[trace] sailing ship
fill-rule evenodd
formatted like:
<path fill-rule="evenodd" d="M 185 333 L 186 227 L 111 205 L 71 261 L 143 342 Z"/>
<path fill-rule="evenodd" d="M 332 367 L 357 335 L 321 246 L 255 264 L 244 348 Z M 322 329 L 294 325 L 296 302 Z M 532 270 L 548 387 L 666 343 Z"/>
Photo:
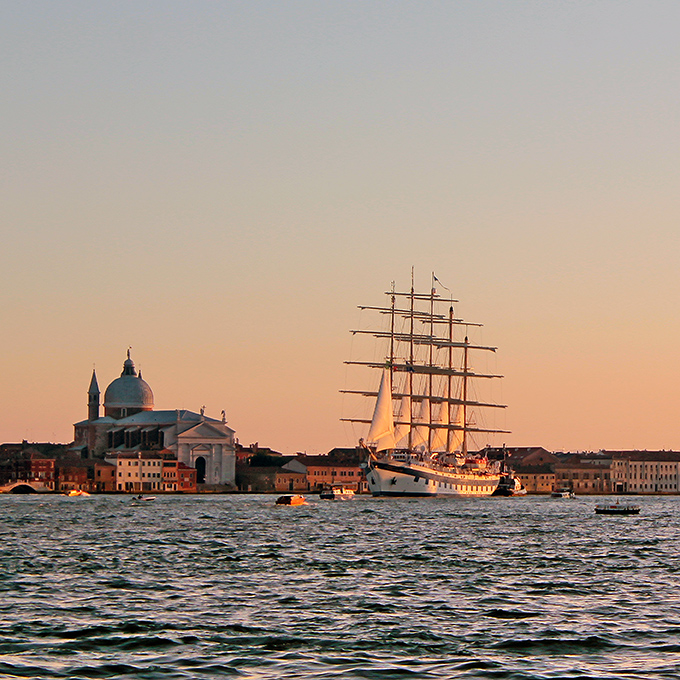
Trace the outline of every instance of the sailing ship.
<path fill-rule="evenodd" d="M 341 420 L 370 425 L 366 438 L 359 441 L 366 454 L 366 476 L 370 492 L 375 496 L 456 496 L 517 495 L 526 492 L 517 478 L 505 466 L 504 461 L 490 461 L 484 453 L 474 453 L 469 450 L 471 438 L 482 433 L 503 433 L 508 431 L 483 427 L 475 415 L 488 409 L 504 409 L 504 405 L 476 399 L 475 382 L 499 379 L 503 376 L 473 371 L 472 358 L 478 352 L 495 352 L 496 348 L 473 343 L 468 340 L 469 328 L 483 325 L 465 321 L 454 314 L 454 299 L 444 299 L 437 292 L 436 284 L 444 288 L 433 273 L 430 293 L 416 293 L 412 275 L 411 290 L 398 293 L 393 282 L 386 306 L 358 308 L 378 312 L 388 323 L 385 330 L 353 330 L 352 334 L 369 334 L 384 343 L 384 360 L 366 361 L 348 361 L 344 363 L 363 366 L 382 372 L 378 391 L 341 390 L 345 393 L 375 398 L 375 405 L 372 418 L 348 417 Z"/>

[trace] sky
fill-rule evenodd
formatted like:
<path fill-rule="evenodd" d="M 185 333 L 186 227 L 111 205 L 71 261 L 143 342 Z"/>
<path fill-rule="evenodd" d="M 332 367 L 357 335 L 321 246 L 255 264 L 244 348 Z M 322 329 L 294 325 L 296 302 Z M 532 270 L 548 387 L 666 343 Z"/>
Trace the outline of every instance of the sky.
<path fill-rule="evenodd" d="M 340 390 L 366 386 L 345 384 L 359 305 L 380 305 L 392 281 L 403 290 L 415 270 L 416 287 L 428 290 L 432 271 L 453 292 L 461 315 L 484 323 L 484 340 L 498 348 L 494 367 L 502 374 L 503 428 L 511 431 L 488 443 L 566 451 L 610 449 L 679 449 L 680 248 L 680 2 L 665 0 L 387 2 L 299 0 L 289 1 L 0 1 L 1 176 L 0 321 L 0 441 L 72 441 L 73 423 L 87 417 L 87 387 L 94 366 L 102 389 L 120 374 L 127 348 L 154 392 L 156 409 L 186 408 L 219 418 L 222 408 L 241 443 L 315 454 L 354 444 L 362 432 L 340 421 L 347 406 Z"/>

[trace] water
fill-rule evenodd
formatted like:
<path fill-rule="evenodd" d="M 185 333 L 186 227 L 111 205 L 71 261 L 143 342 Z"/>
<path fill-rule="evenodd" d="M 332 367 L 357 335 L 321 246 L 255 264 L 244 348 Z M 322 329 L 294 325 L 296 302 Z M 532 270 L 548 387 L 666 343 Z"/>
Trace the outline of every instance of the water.
<path fill-rule="evenodd" d="M 595 516 L 596 498 L 375 499 L 362 496 L 348 502 L 321 501 L 311 497 L 308 507 L 276 507 L 272 496 L 173 496 L 135 507 L 127 497 L 0 496 L 0 678 L 132 678 L 136 679 L 273 678 L 424 678 L 551 678 L 674 678 L 680 677 L 680 498 L 641 498 L 642 514 L 628 517 Z"/>

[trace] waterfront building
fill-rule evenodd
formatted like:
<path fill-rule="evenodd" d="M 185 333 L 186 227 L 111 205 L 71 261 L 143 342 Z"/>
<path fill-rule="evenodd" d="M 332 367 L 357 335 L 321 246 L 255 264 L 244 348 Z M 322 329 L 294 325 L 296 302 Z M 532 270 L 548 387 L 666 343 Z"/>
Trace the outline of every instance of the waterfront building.
<path fill-rule="evenodd" d="M 45 457 L 40 453 L 36 451 L 31 454 L 30 459 L 30 473 L 28 481 L 36 483 L 47 490 L 54 491 L 56 487 L 56 458 L 49 458 Z"/>
<path fill-rule="evenodd" d="M 668 451 L 602 451 L 595 453 L 575 454 L 555 465 L 556 486 L 572 488 L 575 493 L 606 493 L 667 494 L 676 494 L 680 492 L 680 452 Z"/>
<path fill-rule="evenodd" d="M 17 444 L 9 443 L 5 443 L 0 446 L 0 486 L 9 485 L 21 480 L 25 480 L 30 473 L 30 452 L 27 452 L 24 443 Z"/>
<path fill-rule="evenodd" d="M 306 467 L 295 460 L 295 456 L 282 454 L 267 447 L 261 447 L 257 442 L 246 447 L 237 443 L 236 447 L 237 467 L 237 485 L 241 491 L 266 493 L 277 492 L 281 493 L 292 492 L 304 492 L 309 490 Z"/>
<path fill-rule="evenodd" d="M 176 460 L 164 460 L 162 473 L 163 485 L 163 491 L 167 492 L 182 493 L 196 493 L 197 489 L 196 476 L 196 470 Z"/>
<path fill-rule="evenodd" d="M 310 489 L 307 473 L 288 469 L 288 465 L 284 465 L 282 468 L 277 470 L 274 479 L 274 491 L 282 493 L 300 491 L 305 491 Z"/>
<path fill-rule="evenodd" d="M 163 457 L 157 453 L 139 451 L 135 453 L 118 453 L 114 459 L 108 459 L 107 462 L 116 463 L 116 475 L 117 491 L 128 492 L 157 492 L 163 490 Z"/>
<path fill-rule="evenodd" d="M 368 488 L 361 463 L 363 454 L 356 448 L 337 448 L 324 455 L 284 455 L 255 444 L 248 447 L 237 446 L 237 454 L 239 458 L 237 478 L 238 488 L 243 491 L 254 492 L 301 492 L 308 491 L 317 492 L 332 485 L 341 485 L 349 487 L 358 492 L 367 492 Z"/>
<path fill-rule="evenodd" d="M 529 494 L 549 494 L 554 490 L 556 482 L 555 480 L 554 465 L 559 462 L 559 458 L 542 447 L 511 447 L 506 450 L 506 463 L 515 473 Z"/>
<path fill-rule="evenodd" d="M 503 461 L 515 474 L 529 494 L 548 494 L 553 491 L 555 484 L 554 464 L 559 461 L 558 457 L 542 447 L 492 447 L 488 446 L 478 452 L 478 455 L 484 455 L 491 461 Z"/>
<path fill-rule="evenodd" d="M 612 468 L 611 473 L 613 490 L 620 493 L 655 494 L 676 494 L 680 492 L 680 452 L 670 451 L 603 451 L 602 454 L 612 456 Z"/>
<path fill-rule="evenodd" d="M 102 460 L 92 458 L 83 460 L 70 451 L 56 461 L 56 477 L 55 490 L 65 492 L 72 490 L 80 490 L 95 493 L 115 490 L 115 468 Z"/>
<path fill-rule="evenodd" d="M 11 487 L 18 482 L 28 483 L 31 488 L 42 491 L 55 490 L 57 471 L 56 460 L 66 452 L 66 446 L 60 444 L 46 443 L 30 443 L 24 440 L 20 443 L 6 443 L 0 444 L 0 489 Z"/>
<path fill-rule="evenodd" d="M 188 468 L 197 469 L 197 484 L 216 488 L 232 486 L 235 480 L 235 432 L 227 425 L 224 410 L 220 420 L 206 416 L 203 408 L 197 413 L 184 409 L 154 410 L 154 393 L 137 371 L 128 351 L 121 375 L 110 383 L 104 393 L 104 416 L 100 414 L 100 393 L 96 372 L 93 370 L 88 390 L 87 419 L 74 424 L 74 441 L 71 449 L 84 458 L 114 458 L 115 454 L 132 454 L 168 450 Z M 141 478 L 136 482 L 143 483 Z"/>
<path fill-rule="evenodd" d="M 162 477 L 163 491 L 168 492 L 178 492 L 178 476 L 177 472 L 179 463 L 175 458 L 170 460 L 163 460 L 162 467 Z"/>
<path fill-rule="evenodd" d="M 529 494 L 550 494 L 556 487 L 556 481 L 555 474 L 552 470 L 550 465 L 545 465 L 541 466 L 533 466 L 530 468 L 522 467 L 519 469 L 514 469 L 515 474 Z"/>
<path fill-rule="evenodd" d="M 90 481 L 88 477 L 88 468 L 87 461 L 61 461 L 58 467 L 58 490 L 65 492 L 76 490 L 90 491 Z"/>
<path fill-rule="evenodd" d="M 613 489 L 611 480 L 612 456 L 601 453 L 592 453 L 574 454 L 555 464 L 555 488 L 568 488 L 578 494 L 602 494 L 611 493 Z"/>
<path fill-rule="evenodd" d="M 296 455 L 295 460 L 302 464 L 306 469 L 308 487 L 309 491 L 319 491 L 330 486 L 341 485 L 352 489 L 356 492 L 368 492 L 368 485 L 366 481 L 364 468 L 361 467 L 361 454 L 355 449 L 341 449 L 337 448 L 325 455 Z"/>
<path fill-rule="evenodd" d="M 94 464 L 94 477 L 92 487 L 92 492 L 113 492 L 117 490 L 117 482 L 116 478 L 117 466 L 114 464 L 106 461 L 96 460 Z"/>
<path fill-rule="evenodd" d="M 274 455 L 264 455 L 260 454 L 250 458 L 247 462 L 239 464 L 237 477 L 238 487 L 242 491 L 263 493 L 296 491 L 303 492 L 309 490 L 306 468 L 295 461 L 292 456 Z"/>
<path fill-rule="evenodd" d="M 178 462 L 177 472 L 178 490 L 183 493 L 196 493 L 197 489 L 197 472 L 194 468 L 190 468 L 183 463 Z"/>

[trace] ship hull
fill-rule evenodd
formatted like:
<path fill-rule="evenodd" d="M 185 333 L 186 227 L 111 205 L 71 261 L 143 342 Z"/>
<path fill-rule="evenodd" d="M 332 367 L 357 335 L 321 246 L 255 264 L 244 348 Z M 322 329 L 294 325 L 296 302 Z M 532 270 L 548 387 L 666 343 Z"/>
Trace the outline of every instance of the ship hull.
<path fill-rule="evenodd" d="M 367 479 L 370 492 L 375 496 L 400 496 L 423 497 L 448 496 L 460 497 L 473 496 L 492 496 L 497 489 L 502 476 L 498 474 L 464 470 L 450 471 L 421 464 L 410 464 L 393 461 L 371 460 L 367 472 Z"/>

